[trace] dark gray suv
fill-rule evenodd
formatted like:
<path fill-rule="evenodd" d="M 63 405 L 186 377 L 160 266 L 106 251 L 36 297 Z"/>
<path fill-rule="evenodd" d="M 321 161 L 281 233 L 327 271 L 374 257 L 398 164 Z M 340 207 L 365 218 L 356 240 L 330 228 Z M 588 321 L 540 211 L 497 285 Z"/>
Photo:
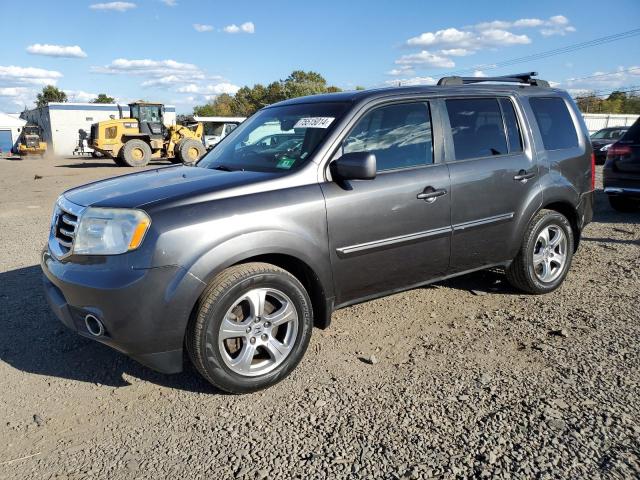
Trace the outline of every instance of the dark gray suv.
<path fill-rule="evenodd" d="M 487 79 L 447 77 L 437 85 L 371 90 L 298 98 L 264 108 L 243 123 L 195 165 L 170 166 L 104 180 L 67 191 L 57 200 L 42 261 L 46 294 L 55 313 L 69 328 L 106 344 L 163 373 L 182 371 L 184 346 L 201 375 L 224 391 L 240 393 L 264 388 L 284 378 L 297 365 L 306 350 L 313 326 L 328 327 L 333 310 L 366 300 L 488 267 L 503 267 L 512 285 L 532 294 L 552 292 L 565 280 L 583 228 L 592 219 L 594 176 L 591 142 L 580 114 L 567 93 L 525 74 Z M 273 147 L 260 144 L 261 137 L 285 133 L 301 140 Z"/>

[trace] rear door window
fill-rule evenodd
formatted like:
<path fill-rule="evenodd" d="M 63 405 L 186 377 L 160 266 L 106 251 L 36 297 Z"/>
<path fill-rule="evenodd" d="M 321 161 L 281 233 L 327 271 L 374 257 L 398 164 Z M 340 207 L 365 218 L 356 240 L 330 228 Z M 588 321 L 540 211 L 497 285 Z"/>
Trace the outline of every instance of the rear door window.
<path fill-rule="evenodd" d="M 456 159 L 460 160 L 500 155 L 509 153 L 501 109 L 497 98 L 471 98 L 467 99 L 447 99 L 446 103 L 454 145 Z"/>
<path fill-rule="evenodd" d="M 536 97 L 529 100 L 541 134 L 545 150 L 556 150 L 572 148 L 578 146 L 578 139 L 575 127 L 565 102 L 562 98 L 557 97 L 549 98 L 542 98 Z"/>

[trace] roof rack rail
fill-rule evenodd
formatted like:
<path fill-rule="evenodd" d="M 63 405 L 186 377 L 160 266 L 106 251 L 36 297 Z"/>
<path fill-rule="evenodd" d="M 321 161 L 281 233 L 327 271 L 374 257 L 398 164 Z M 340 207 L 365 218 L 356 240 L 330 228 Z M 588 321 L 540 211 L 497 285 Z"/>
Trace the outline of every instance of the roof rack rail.
<path fill-rule="evenodd" d="M 503 76 L 491 77 L 470 77 L 450 76 L 441 78 L 438 82 L 438 85 L 443 86 L 458 86 L 468 84 L 487 82 L 497 82 L 516 83 L 527 84 L 531 86 L 546 87 L 550 86 L 548 81 L 531 77 L 537 76 L 538 72 L 525 72 L 527 73 L 512 74 Z"/>

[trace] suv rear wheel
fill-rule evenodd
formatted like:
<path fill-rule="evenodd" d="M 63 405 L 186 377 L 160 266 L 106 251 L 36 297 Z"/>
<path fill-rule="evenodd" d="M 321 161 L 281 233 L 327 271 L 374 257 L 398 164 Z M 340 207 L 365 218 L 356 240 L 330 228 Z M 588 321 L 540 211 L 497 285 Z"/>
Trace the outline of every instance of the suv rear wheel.
<path fill-rule="evenodd" d="M 531 221 L 525 233 L 522 246 L 518 254 L 506 271 L 508 281 L 515 287 L 526 292 L 534 294 L 542 294 L 550 292 L 559 287 L 566 277 L 571 264 L 574 247 L 573 231 L 569 222 L 565 216 L 558 212 L 550 210 L 542 210 Z"/>
<path fill-rule="evenodd" d="M 295 277 L 281 268 L 265 263 L 248 263 L 231 267 L 217 276 L 203 295 L 191 320 L 186 335 L 187 350 L 193 363 L 199 372 L 211 383 L 222 390 L 232 393 L 247 393 L 271 386 L 286 377 L 296 366 L 304 355 L 310 339 L 313 322 L 311 302 L 305 289 Z"/>

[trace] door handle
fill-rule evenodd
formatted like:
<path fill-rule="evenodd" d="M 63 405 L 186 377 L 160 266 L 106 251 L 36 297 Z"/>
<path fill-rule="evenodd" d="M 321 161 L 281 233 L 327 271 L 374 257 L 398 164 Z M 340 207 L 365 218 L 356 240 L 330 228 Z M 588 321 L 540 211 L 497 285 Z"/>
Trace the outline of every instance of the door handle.
<path fill-rule="evenodd" d="M 417 199 L 421 199 L 428 203 L 432 203 L 436 201 L 438 197 L 448 194 L 446 189 L 435 189 L 430 186 L 425 188 L 422 192 L 417 195 Z"/>
<path fill-rule="evenodd" d="M 513 176 L 515 181 L 519 181 L 522 183 L 527 183 L 527 181 L 537 176 L 536 172 L 528 172 L 525 170 L 520 170 L 517 175 Z"/>

